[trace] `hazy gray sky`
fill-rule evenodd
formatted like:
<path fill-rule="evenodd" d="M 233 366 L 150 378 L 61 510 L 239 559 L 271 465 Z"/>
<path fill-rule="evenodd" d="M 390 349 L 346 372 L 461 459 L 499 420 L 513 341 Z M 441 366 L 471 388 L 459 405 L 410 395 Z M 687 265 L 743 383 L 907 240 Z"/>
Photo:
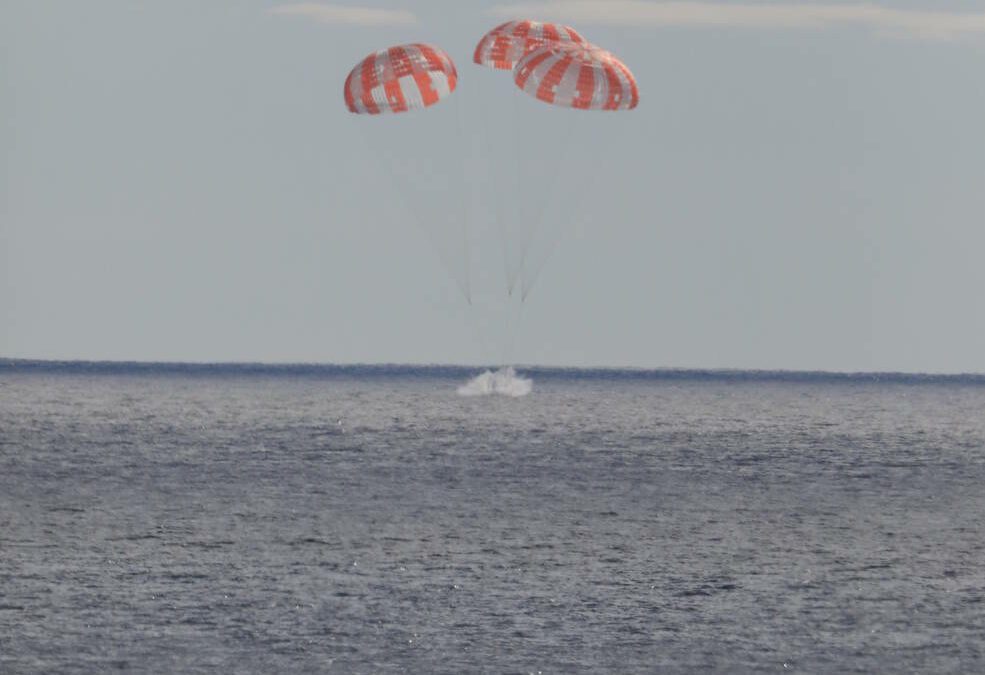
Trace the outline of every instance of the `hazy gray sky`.
<path fill-rule="evenodd" d="M 985 7 L 978 1 L 697 3 L 638 0 L 524 2 L 318 3 L 5 0 L 0 7 L 0 357 L 158 360 L 483 363 L 508 358 L 524 364 L 985 372 Z M 508 77 L 471 64 L 472 48 L 487 28 L 513 17 L 564 20 L 620 57 L 635 73 L 642 95 L 638 110 L 570 120 L 515 91 Z M 457 94 L 419 117 L 377 129 L 345 111 L 341 91 L 349 68 L 374 49 L 416 40 L 438 44 L 455 58 L 461 79 Z M 536 212 L 534 192 L 553 195 L 545 212 L 542 255 L 552 251 L 522 309 L 511 350 L 506 349 L 502 254 L 492 229 L 495 217 Z M 451 227 L 471 213 L 469 269 L 476 294 L 471 309 L 455 283 L 454 235 L 423 231 L 406 213 L 423 176 L 440 160 L 445 171 Z M 434 155 L 415 166 L 410 145 L 388 145 L 401 131 L 435 143 Z M 494 133 L 489 118 L 507 120 Z M 428 197 L 422 211 L 438 212 Z"/>

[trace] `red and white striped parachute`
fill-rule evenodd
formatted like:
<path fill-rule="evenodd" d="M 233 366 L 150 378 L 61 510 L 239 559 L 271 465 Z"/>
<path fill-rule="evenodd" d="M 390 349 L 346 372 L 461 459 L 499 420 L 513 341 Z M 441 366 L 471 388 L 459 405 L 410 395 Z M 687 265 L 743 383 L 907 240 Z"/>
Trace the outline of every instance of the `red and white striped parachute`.
<path fill-rule="evenodd" d="M 503 70 L 512 70 L 519 60 L 532 50 L 549 43 L 579 44 L 585 42 L 584 38 L 572 28 L 561 24 L 545 23 L 529 20 L 518 20 L 501 24 L 484 35 L 476 47 L 473 59 L 475 63 Z"/>
<path fill-rule="evenodd" d="M 638 89 L 635 78 L 629 70 L 619 59 L 609 52 L 591 44 L 567 44 L 549 43 L 531 51 L 518 62 L 514 70 L 514 80 L 519 88 L 542 101 L 559 106 L 590 110 L 620 110 L 636 108 L 639 101 Z"/>
<path fill-rule="evenodd" d="M 363 114 L 399 113 L 431 106 L 449 95 L 455 90 L 457 82 L 457 71 L 449 55 L 440 48 L 426 44 L 416 43 L 401 45 L 378 51 L 368 56 L 355 66 L 346 79 L 344 87 L 345 103 L 352 113 Z"/>
<path fill-rule="evenodd" d="M 390 123 L 365 126 L 352 119 L 373 151 L 365 154 L 373 170 L 382 161 L 393 184 L 395 216 L 415 222 L 426 235 L 468 303 L 472 304 L 473 282 L 489 275 L 472 275 L 472 258 L 475 250 L 491 250 L 488 246 L 473 247 L 472 233 L 491 234 L 488 227 L 474 228 L 474 223 L 498 226 L 504 263 L 506 297 L 525 300 L 557 241 L 570 223 L 587 217 L 591 182 L 597 175 L 563 159 L 562 149 L 572 147 L 572 125 L 586 143 L 595 143 L 593 155 L 625 147 L 602 131 L 600 116 L 538 113 L 537 106 L 523 106 L 520 95 L 506 96 L 490 74 L 489 87 L 476 87 L 429 114 L 390 118 Z M 639 93 L 633 74 L 615 55 L 589 43 L 569 26 L 525 20 L 506 22 L 483 35 L 474 52 L 475 63 L 498 70 L 512 70 L 513 82 L 526 93 L 552 105 L 587 110 L 625 110 L 638 107 Z M 412 43 L 377 51 L 356 64 L 344 82 L 344 102 L 351 113 L 374 116 L 427 108 L 456 92 L 458 73 L 448 53 L 433 45 Z M 558 191 L 541 189 L 539 176 L 557 176 Z M 474 140 L 489 146 L 476 154 Z M 625 134 L 621 143 L 632 143 Z M 459 104 L 473 106 L 467 112 Z M 494 199 L 486 196 L 501 191 Z"/>

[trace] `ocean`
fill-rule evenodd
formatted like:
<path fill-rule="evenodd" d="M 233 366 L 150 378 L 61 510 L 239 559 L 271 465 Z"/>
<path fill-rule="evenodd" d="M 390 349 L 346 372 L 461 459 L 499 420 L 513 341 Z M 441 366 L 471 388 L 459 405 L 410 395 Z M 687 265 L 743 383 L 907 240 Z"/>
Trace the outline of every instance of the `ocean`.
<path fill-rule="evenodd" d="M 530 673 L 777 672 L 828 673 L 985 672 L 985 377 L 707 371 L 625 371 L 518 368 L 517 375 L 453 367 L 109 364 L 0 361 L 0 673 Z"/>

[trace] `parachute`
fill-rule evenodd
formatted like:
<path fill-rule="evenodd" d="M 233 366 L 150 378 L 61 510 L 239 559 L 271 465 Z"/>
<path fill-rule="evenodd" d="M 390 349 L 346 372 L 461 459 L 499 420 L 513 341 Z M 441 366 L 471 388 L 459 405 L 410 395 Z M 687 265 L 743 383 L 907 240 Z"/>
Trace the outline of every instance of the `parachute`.
<path fill-rule="evenodd" d="M 477 64 L 501 70 L 512 70 L 520 59 L 530 51 L 549 43 L 576 44 L 585 42 L 584 38 L 573 28 L 561 24 L 545 23 L 529 20 L 520 20 L 503 23 L 486 33 L 479 42 L 474 52 L 473 61 Z"/>
<path fill-rule="evenodd" d="M 392 210 L 398 222 L 413 223 L 426 235 L 446 270 L 467 302 L 471 303 L 468 214 L 463 161 L 458 145 L 463 134 L 460 111 L 455 107 L 435 105 L 452 97 L 458 86 L 458 74 L 452 58 L 439 47 L 421 42 L 394 46 L 369 54 L 352 68 L 344 83 L 343 96 L 346 107 L 358 120 L 353 126 L 361 133 L 367 147 L 366 158 L 372 161 L 372 182 L 378 186 L 389 182 L 390 190 L 377 190 L 377 198 Z M 413 110 L 424 114 L 405 114 Z"/>
<path fill-rule="evenodd" d="M 451 59 L 442 49 L 426 44 L 408 44 L 393 47 L 370 54 L 354 67 L 345 81 L 344 90 L 345 103 L 350 112 L 361 114 L 399 113 L 428 107 L 447 97 L 455 90 L 457 82 L 457 71 Z"/>
<path fill-rule="evenodd" d="M 504 349 L 502 363 L 508 363 L 521 310 L 542 269 L 560 239 L 583 221 L 592 220 L 592 181 L 605 173 L 604 158 L 614 150 L 602 117 L 574 111 L 620 111 L 634 109 L 640 101 L 636 80 L 624 63 L 610 52 L 591 44 L 571 26 L 516 19 L 497 26 L 480 38 L 472 57 L 479 67 L 463 89 L 452 57 L 437 46 L 419 43 L 399 45 L 372 53 L 355 65 L 344 82 L 344 101 L 348 110 L 367 122 L 355 124 L 371 149 L 365 157 L 377 188 L 388 175 L 394 190 L 377 192 L 384 207 L 393 208 L 398 219 L 415 222 L 425 234 L 467 302 L 470 320 L 490 357 L 488 325 L 507 333 L 496 343 Z M 498 231 L 506 281 L 496 291 L 493 274 L 471 262 L 489 258 L 498 246 L 481 238 Z M 491 313 L 477 319 L 476 312 L 498 303 Z M 500 71 L 511 71 L 511 78 L 502 77 Z"/>
<path fill-rule="evenodd" d="M 524 286 L 524 262 L 540 215 L 547 207 L 550 191 L 541 189 L 531 194 L 527 186 L 543 182 L 543 176 L 555 174 L 563 153 L 557 153 L 552 157 L 535 156 L 530 149 L 531 141 L 548 140 L 559 133 L 565 134 L 567 126 L 559 131 L 556 120 L 530 120 L 529 111 L 522 109 L 525 103 L 515 90 L 497 90 L 495 81 L 490 81 L 483 89 L 487 99 L 474 110 L 473 123 L 480 127 L 479 135 L 483 156 L 494 158 L 496 165 L 509 168 L 486 176 L 487 190 L 496 193 L 489 201 L 493 218 L 500 233 L 506 279 L 507 295 L 511 297 L 518 284 Z M 567 25 L 527 20 L 512 20 L 494 27 L 480 39 L 474 51 L 473 62 L 496 71 L 511 71 L 526 54 L 545 45 L 568 45 L 585 44 L 586 40 L 578 31 Z M 518 199 L 519 194 L 525 191 L 526 195 Z M 521 295 L 521 303 L 526 294 L 525 290 Z"/>
<path fill-rule="evenodd" d="M 552 43 L 537 48 L 527 53 L 517 64 L 514 70 L 514 81 L 521 90 L 542 101 L 550 104 L 578 109 L 615 111 L 635 108 L 639 101 L 638 89 L 635 78 L 627 67 L 611 53 L 593 45 Z"/>

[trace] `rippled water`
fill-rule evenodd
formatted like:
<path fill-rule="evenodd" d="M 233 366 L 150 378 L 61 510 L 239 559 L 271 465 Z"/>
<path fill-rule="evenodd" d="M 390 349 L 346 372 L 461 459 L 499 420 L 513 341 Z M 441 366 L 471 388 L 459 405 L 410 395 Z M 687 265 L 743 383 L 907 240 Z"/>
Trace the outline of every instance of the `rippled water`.
<path fill-rule="evenodd" d="M 533 392 L 524 397 L 462 397 L 455 391 L 475 373 L 451 370 L 269 369 L 33 368 L 8 364 L 0 370 L 0 672 L 552 672 L 983 672 L 985 666 L 985 389 L 980 381 L 695 374 L 533 374 Z"/>

